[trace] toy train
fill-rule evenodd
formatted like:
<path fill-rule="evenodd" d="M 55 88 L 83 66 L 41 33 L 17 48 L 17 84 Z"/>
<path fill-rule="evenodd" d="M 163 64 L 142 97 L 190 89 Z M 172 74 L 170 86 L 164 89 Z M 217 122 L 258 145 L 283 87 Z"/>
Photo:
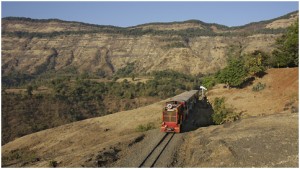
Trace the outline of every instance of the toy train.
<path fill-rule="evenodd" d="M 161 131 L 164 132 L 173 132 L 180 133 L 182 129 L 181 130 L 184 121 L 188 118 L 188 116 L 194 105 L 197 101 L 199 97 L 199 90 L 192 90 L 180 94 L 174 97 L 169 101 L 167 101 L 163 109 L 162 118 L 163 123 L 162 121 Z"/>

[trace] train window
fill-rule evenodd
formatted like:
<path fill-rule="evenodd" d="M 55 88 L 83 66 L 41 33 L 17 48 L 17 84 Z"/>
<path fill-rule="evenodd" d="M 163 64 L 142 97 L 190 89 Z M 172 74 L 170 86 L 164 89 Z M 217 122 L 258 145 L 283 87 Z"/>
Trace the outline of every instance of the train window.
<path fill-rule="evenodd" d="M 166 122 L 176 122 L 176 111 L 174 110 L 172 111 L 164 111 L 163 114 L 163 121 Z"/>

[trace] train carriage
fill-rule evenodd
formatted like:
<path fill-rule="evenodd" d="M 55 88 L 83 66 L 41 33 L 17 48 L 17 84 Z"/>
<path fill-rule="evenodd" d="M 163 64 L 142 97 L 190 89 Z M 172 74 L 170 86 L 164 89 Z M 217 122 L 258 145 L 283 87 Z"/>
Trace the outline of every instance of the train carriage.
<path fill-rule="evenodd" d="M 199 91 L 197 90 L 192 90 L 180 94 L 176 96 L 175 96 L 168 101 L 166 103 L 163 109 L 162 118 L 163 123 L 162 121 L 161 131 L 164 132 L 177 132 L 177 133 L 181 132 L 181 128 L 183 123 L 188 117 L 188 116 L 194 105 L 197 101 L 199 96 Z"/>

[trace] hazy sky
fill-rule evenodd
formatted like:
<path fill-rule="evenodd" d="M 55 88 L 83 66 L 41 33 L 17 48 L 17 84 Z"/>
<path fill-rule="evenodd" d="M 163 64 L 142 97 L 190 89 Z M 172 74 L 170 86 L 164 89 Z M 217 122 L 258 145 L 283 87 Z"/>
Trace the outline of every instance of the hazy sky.
<path fill-rule="evenodd" d="M 73 1 L 65 2 L 2 2 L 2 18 L 7 16 L 28 17 L 38 19 L 44 19 L 55 18 L 70 21 L 75 21 L 103 25 L 110 25 L 126 27 L 151 22 L 163 22 L 182 21 L 191 19 L 195 19 L 210 23 L 216 23 L 228 26 L 240 26 L 252 22 L 271 19 L 281 16 L 294 11 L 299 10 L 299 6 L 298 1 L 291 1 L 259 2 L 255 1 L 251 2 L 195 2 L 94 2 L 71 2 Z"/>

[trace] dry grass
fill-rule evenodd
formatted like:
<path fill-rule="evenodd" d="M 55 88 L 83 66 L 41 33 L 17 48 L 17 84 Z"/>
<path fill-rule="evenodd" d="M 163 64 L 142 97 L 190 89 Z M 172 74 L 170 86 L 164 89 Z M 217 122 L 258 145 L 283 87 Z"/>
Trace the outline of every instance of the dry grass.
<path fill-rule="evenodd" d="M 21 149 L 25 147 L 30 147 L 31 150 L 36 152 L 41 161 L 28 164 L 32 167 L 49 167 L 49 160 L 54 160 L 60 163 L 61 161 L 60 167 L 68 166 L 69 167 L 79 167 L 89 155 L 97 153 L 101 149 L 115 145 L 121 142 L 125 142 L 140 134 L 136 130 L 136 126 L 153 122 L 152 123 L 156 124 L 160 122 L 162 102 L 159 102 L 154 104 L 129 111 L 125 111 L 109 115 L 102 117 L 89 119 L 46 130 L 28 135 L 8 143 L 2 147 L 2 155 L 9 154 L 10 151 L 17 148 Z"/>
<path fill-rule="evenodd" d="M 33 94 L 49 94 L 53 92 L 52 89 L 49 88 L 44 86 L 41 86 L 36 89 L 38 90 L 33 90 Z M 26 94 L 27 89 L 21 88 L 12 88 L 8 89 L 5 89 L 5 92 L 9 93 L 20 94 Z"/>
<path fill-rule="evenodd" d="M 119 82 L 124 82 L 122 81 L 126 80 L 131 83 L 137 84 L 138 82 L 145 83 L 150 80 L 153 78 L 151 78 L 137 77 L 136 78 L 135 77 L 133 81 L 132 78 L 121 78 L 116 81 Z"/>
<path fill-rule="evenodd" d="M 211 103 L 215 97 L 226 97 L 226 103 L 235 107 L 238 111 L 242 111 L 244 115 L 256 116 L 262 114 L 273 114 L 277 112 L 282 112 L 284 108 L 286 103 L 293 98 L 298 98 L 298 68 L 283 68 L 281 69 L 269 69 L 266 74 L 262 79 L 258 79 L 253 82 L 254 85 L 260 82 L 266 85 L 265 89 L 261 91 L 257 92 L 253 92 L 252 89 L 253 85 L 247 87 L 243 89 L 229 89 L 223 88 L 223 85 L 217 85 L 208 93 L 208 97 Z"/>

